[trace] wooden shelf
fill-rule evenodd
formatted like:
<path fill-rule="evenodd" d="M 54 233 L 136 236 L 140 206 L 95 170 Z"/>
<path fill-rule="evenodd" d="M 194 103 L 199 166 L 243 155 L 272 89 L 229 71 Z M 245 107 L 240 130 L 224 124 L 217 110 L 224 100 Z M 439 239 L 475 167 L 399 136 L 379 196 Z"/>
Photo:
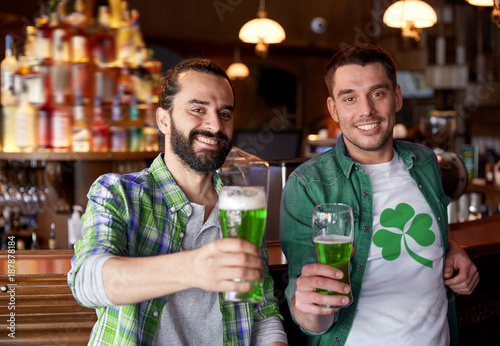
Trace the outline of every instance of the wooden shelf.
<path fill-rule="evenodd" d="M 37 152 L 23 153 L 19 152 L 13 153 L 0 152 L 0 160 L 15 160 L 19 161 L 24 160 L 51 161 L 102 161 L 125 160 L 131 160 L 154 159 L 160 152 L 106 152 L 98 153 L 90 152 L 86 153 L 76 152 L 56 152 L 48 151 L 46 152 Z"/>

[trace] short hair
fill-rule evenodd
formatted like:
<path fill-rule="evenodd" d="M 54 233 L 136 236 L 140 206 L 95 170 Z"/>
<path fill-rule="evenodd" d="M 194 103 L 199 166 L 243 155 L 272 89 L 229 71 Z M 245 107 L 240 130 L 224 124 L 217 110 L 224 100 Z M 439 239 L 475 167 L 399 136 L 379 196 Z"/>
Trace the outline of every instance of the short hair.
<path fill-rule="evenodd" d="M 396 67 L 394 60 L 388 52 L 379 46 L 367 43 L 362 43 L 353 45 L 339 51 L 331 58 L 326 67 L 324 77 L 325 82 L 331 97 L 333 97 L 333 78 L 336 71 L 339 67 L 352 64 L 356 65 L 365 66 L 372 63 L 381 63 L 383 66 L 388 77 L 391 81 L 395 89 L 397 84 Z"/>
<path fill-rule="evenodd" d="M 184 60 L 168 70 L 160 85 L 159 106 L 168 111 L 172 110 L 174 97 L 180 90 L 180 86 L 178 82 L 178 78 L 181 73 L 191 70 L 224 78 L 229 81 L 233 94 L 233 98 L 235 101 L 235 93 L 231 82 L 225 71 L 211 59 L 199 58 L 194 58 L 190 59 Z"/>

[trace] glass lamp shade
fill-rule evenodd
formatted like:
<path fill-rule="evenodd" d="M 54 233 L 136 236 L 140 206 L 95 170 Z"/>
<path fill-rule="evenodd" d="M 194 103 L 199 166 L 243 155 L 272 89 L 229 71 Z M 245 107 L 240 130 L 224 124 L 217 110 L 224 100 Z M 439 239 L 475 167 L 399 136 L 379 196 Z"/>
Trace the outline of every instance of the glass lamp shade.
<path fill-rule="evenodd" d="M 249 71 L 248 67 L 244 64 L 240 62 L 235 62 L 230 65 L 226 71 L 226 72 L 228 76 L 231 80 L 236 79 L 243 79 L 249 76 Z"/>
<path fill-rule="evenodd" d="M 279 43 L 283 41 L 286 36 L 285 32 L 283 28 L 280 24 L 275 21 L 265 17 L 260 17 L 252 20 L 243 25 L 239 32 L 239 37 L 243 42 L 250 43 L 257 43 L 262 42 L 266 44 L 270 44 Z"/>
<path fill-rule="evenodd" d="M 418 0 L 401 0 L 391 5 L 385 12 L 383 17 L 383 21 L 387 26 L 395 28 L 402 28 L 410 26 L 417 28 L 425 28 L 433 26 L 437 21 L 437 15 L 433 8 L 425 2 Z"/>
<path fill-rule="evenodd" d="M 476 6 L 481 6 L 486 7 L 493 6 L 493 0 L 465 0 L 470 4 Z"/>

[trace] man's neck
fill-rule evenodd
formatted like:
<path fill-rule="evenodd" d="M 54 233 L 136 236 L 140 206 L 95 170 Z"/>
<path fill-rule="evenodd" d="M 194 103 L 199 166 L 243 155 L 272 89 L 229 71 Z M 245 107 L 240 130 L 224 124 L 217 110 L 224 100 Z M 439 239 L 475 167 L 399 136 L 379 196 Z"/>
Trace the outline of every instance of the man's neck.
<path fill-rule="evenodd" d="M 201 173 L 193 170 L 183 163 L 179 157 L 171 152 L 166 152 L 164 156 L 164 161 L 176 183 L 186 196 L 190 202 L 191 202 L 206 206 L 205 215 L 205 219 L 206 219 L 217 202 L 218 196 L 212 182 L 213 173 Z"/>

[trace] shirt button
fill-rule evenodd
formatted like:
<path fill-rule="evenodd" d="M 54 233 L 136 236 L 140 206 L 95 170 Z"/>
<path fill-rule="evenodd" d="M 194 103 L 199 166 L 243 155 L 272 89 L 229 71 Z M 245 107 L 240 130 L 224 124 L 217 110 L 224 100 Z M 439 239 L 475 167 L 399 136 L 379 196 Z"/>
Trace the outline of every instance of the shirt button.
<path fill-rule="evenodd" d="M 437 221 L 441 221 L 441 218 L 440 217 L 436 218 L 439 220 Z"/>
<path fill-rule="evenodd" d="M 335 340 L 335 342 L 340 342 L 340 338 L 338 337 L 336 337 Z"/>
<path fill-rule="evenodd" d="M 183 238 L 185 234 L 184 232 L 181 232 L 179 235 L 180 238 Z"/>
<path fill-rule="evenodd" d="M 354 168 L 357 172 L 358 168 L 356 165 Z"/>
<path fill-rule="evenodd" d="M 154 317 L 158 317 L 159 316 L 159 312 L 158 311 L 154 311 L 153 314 Z"/>
<path fill-rule="evenodd" d="M 419 188 L 422 189 L 422 186 L 423 185 L 419 184 Z"/>
<path fill-rule="evenodd" d="M 362 268 L 362 264 L 360 263 L 358 263 L 357 266 L 360 270 Z"/>
<path fill-rule="evenodd" d="M 175 207 L 171 207 L 170 210 L 170 212 L 174 213 L 173 212 L 175 211 Z"/>
<path fill-rule="evenodd" d="M 364 226 L 364 230 L 367 231 L 369 230 L 369 226 Z"/>
<path fill-rule="evenodd" d="M 364 196 L 367 196 L 368 194 L 367 190 L 366 192 L 365 190 L 363 193 Z"/>

